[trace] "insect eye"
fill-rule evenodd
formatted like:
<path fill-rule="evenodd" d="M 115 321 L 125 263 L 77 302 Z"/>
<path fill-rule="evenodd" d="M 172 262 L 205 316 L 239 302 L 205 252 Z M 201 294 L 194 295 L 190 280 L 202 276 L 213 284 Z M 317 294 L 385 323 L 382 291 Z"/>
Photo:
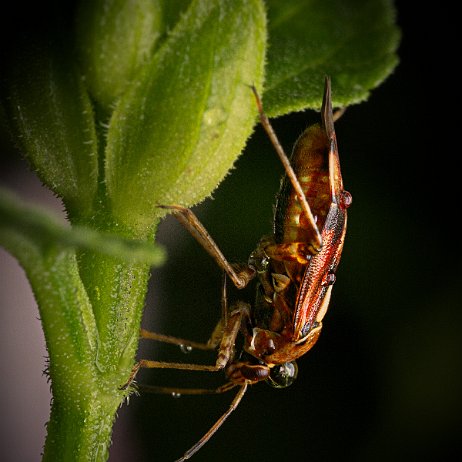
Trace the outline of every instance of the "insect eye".
<path fill-rule="evenodd" d="M 270 370 L 270 374 L 266 382 L 270 385 L 275 388 L 284 388 L 289 386 L 293 383 L 296 378 L 298 373 L 298 369 L 297 365 L 295 361 L 289 362 L 279 365 L 275 366 Z"/>

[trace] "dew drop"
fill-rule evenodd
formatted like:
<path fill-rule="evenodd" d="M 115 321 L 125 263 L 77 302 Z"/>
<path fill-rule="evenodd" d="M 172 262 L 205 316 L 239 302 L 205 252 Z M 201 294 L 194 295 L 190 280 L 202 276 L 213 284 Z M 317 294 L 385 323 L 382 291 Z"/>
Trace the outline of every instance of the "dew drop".
<path fill-rule="evenodd" d="M 182 353 L 187 354 L 191 353 L 192 349 L 193 350 L 192 346 L 188 345 L 180 344 L 179 347 L 182 352 Z"/>
<path fill-rule="evenodd" d="M 352 196 L 349 192 L 344 190 L 344 191 L 341 192 L 340 197 L 340 204 L 341 208 L 346 209 L 352 204 Z"/>

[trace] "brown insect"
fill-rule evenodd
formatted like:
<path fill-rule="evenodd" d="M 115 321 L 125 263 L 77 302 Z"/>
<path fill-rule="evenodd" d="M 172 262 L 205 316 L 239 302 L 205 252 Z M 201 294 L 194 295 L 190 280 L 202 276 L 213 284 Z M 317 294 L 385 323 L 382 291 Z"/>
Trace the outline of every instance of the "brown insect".
<path fill-rule="evenodd" d="M 128 382 L 130 385 L 140 367 L 215 371 L 224 370 L 228 382 L 216 389 L 183 389 L 163 387 L 143 387 L 155 392 L 187 394 L 222 393 L 238 386 L 238 391 L 229 408 L 199 441 L 188 450 L 178 461 L 187 460 L 206 443 L 238 405 L 249 385 L 264 381 L 276 387 L 285 387 L 291 384 L 297 375 L 296 359 L 310 350 L 320 335 L 323 319 L 329 304 L 332 289 L 344 242 L 347 220 L 347 209 L 353 198 L 343 188 L 332 109 L 330 79 L 326 78 L 321 114 L 321 123 L 308 127 L 296 141 L 290 161 L 284 152 L 264 112 L 260 98 L 253 87 L 262 124 L 283 164 L 285 171 L 275 210 L 273 235 L 262 238 L 246 265 L 230 264 L 192 211 L 180 206 L 162 206 L 170 211 L 216 261 L 237 288 L 243 288 L 256 276 L 258 281 L 256 302 L 252 305 L 239 301 L 228 307 L 226 292 L 226 278 L 223 286 L 222 305 L 222 317 L 208 342 L 204 344 L 141 330 L 141 338 L 205 349 L 218 349 L 216 365 L 205 365 L 161 362 L 142 359 L 135 366 Z M 243 351 L 235 352 L 235 342 L 239 334 L 243 336 Z"/>

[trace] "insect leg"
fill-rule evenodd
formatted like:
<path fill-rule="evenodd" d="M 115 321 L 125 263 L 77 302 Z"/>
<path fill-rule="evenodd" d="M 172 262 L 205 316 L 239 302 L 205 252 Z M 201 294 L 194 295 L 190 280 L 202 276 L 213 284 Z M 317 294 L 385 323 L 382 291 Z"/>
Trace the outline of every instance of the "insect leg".
<path fill-rule="evenodd" d="M 243 323 L 243 320 L 249 318 L 250 305 L 243 302 L 236 302 L 237 307 L 231 311 L 223 332 L 216 363 L 216 367 L 220 368 L 224 368 L 231 358 L 233 354 L 233 351 L 237 335 Z"/>
<path fill-rule="evenodd" d="M 141 368 L 147 368 L 170 369 L 183 370 L 202 371 L 215 372 L 220 370 L 223 368 L 216 365 L 195 364 L 187 363 L 168 362 L 149 360 L 145 359 L 141 359 L 134 366 L 126 383 L 120 387 L 121 390 L 125 390 L 133 383 L 138 373 Z"/>
<path fill-rule="evenodd" d="M 193 456 L 214 434 L 220 427 L 229 416 L 237 407 L 242 399 L 247 389 L 247 383 L 245 383 L 240 389 L 233 400 L 228 409 L 215 423 L 202 438 L 187 451 L 186 451 L 184 455 L 175 462 L 183 462 Z"/>
<path fill-rule="evenodd" d="M 337 109 L 333 114 L 333 121 L 335 122 L 341 118 L 344 114 L 346 111 L 347 107 L 342 107 L 344 108 Z"/>
<path fill-rule="evenodd" d="M 231 311 L 227 324 L 224 327 L 221 339 L 217 334 L 216 337 L 221 341 L 215 365 L 169 362 L 141 359 L 135 364 L 127 381 L 120 389 L 126 389 L 133 383 L 137 374 L 141 368 L 150 368 L 201 371 L 216 372 L 223 369 L 233 355 L 233 350 L 236 338 L 244 318 L 249 316 L 249 305 L 242 302 L 237 302 L 237 307 Z M 185 340 L 153 333 L 142 329 L 142 332 L 145 338 L 157 340 L 160 339 L 168 339 L 168 343 L 175 343 L 179 340 L 180 344 L 191 345 L 199 345 L 204 349 L 215 348 L 212 345 L 196 343 Z M 219 323 L 214 332 L 218 329 Z M 215 338 L 212 335 L 211 339 Z"/>
<path fill-rule="evenodd" d="M 221 311 L 221 318 L 211 335 L 209 339 L 206 343 L 193 341 L 173 336 L 161 334 L 141 328 L 140 331 L 140 338 L 150 340 L 157 341 L 174 345 L 190 347 L 195 349 L 204 350 L 213 350 L 219 345 L 223 335 L 224 326 L 226 326 L 228 317 L 227 295 L 226 290 L 226 273 L 224 273 L 222 290 Z"/>
<path fill-rule="evenodd" d="M 228 362 L 232 354 L 232 350 L 244 316 L 248 316 L 249 310 L 249 305 L 238 301 L 238 307 L 231 312 L 227 325 L 225 326 L 220 345 L 217 360 L 215 365 L 204 365 L 185 363 L 166 362 L 143 359 L 139 361 L 133 370 L 130 377 L 132 382 L 139 368 L 154 368 L 173 369 L 184 370 L 207 371 L 213 372 L 223 369 Z"/>
<path fill-rule="evenodd" d="M 190 233 L 226 273 L 234 283 L 236 287 L 240 289 L 245 287 L 248 283 L 255 275 L 255 271 L 251 268 L 245 265 L 233 265 L 229 263 L 215 242 L 194 213 L 190 209 L 177 205 L 160 205 L 159 207 L 170 210 L 175 217 Z"/>
<path fill-rule="evenodd" d="M 209 342 L 205 343 L 193 341 L 176 337 L 161 334 L 146 330 L 142 328 L 140 331 L 140 338 L 145 339 L 157 341 L 170 344 L 182 346 L 182 345 L 202 350 L 211 350 L 215 348 L 217 344 L 212 344 Z"/>
<path fill-rule="evenodd" d="M 227 392 L 238 385 L 232 382 L 228 382 L 223 385 L 219 387 L 213 389 L 191 388 L 165 387 L 160 386 L 144 385 L 139 385 L 138 389 L 143 392 L 162 394 L 192 395 L 219 394 Z"/>

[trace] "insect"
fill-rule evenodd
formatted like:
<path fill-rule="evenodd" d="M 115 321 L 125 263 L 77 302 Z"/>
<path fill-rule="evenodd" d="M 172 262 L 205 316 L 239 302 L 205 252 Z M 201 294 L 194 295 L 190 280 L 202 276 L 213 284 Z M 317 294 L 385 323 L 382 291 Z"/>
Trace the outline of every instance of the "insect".
<path fill-rule="evenodd" d="M 347 222 L 347 209 L 352 201 L 351 195 L 344 190 L 339 160 L 332 107 L 330 78 L 326 78 L 321 113 L 321 123 L 308 127 L 295 143 L 290 161 L 284 152 L 263 109 L 260 98 L 254 89 L 261 122 L 283 164 L 285 171 L 275 209 L 273 235 L 263 237 L 245 265 L 230 264 L 206 230 L 191 210 L 178 206 L 162 206 L 170 211 L 216 261 L 237 288 L 244 288 L 253 278 L 257 279 L 256 300 L 253 305 L 239 301 L 228 307 L 226 292 L 226 276 L 224 280 L 222 302 L 222 316 L 209 341 L 203 344 L 141 330 L 142 338 L 205 349 L 218 349 L 216 365 L 168 363 L 143 359 L 139 361 L 133 370 L 128 383 L 132 382 L 140 367 L 215 371 L 224 370 L 228 382 L 215 390 L 148 387 L 153 392 L 190 394 L 220 393 L 240 387 L 229 408 L 199 441 L 188 450 L 177 462 L 187 460 L 204 445 L 239 404 L 248 386 L 263 381 L 275 387 L 286 387 L 293 382 L 297 374 L 296 360 L 310 350 L 319 338 L 323 319 L 328 307 L 335 278 L 343 247 Z M 236 351 L 235 345 L 238 334 L 243 336 L 243 351 Z"/>

